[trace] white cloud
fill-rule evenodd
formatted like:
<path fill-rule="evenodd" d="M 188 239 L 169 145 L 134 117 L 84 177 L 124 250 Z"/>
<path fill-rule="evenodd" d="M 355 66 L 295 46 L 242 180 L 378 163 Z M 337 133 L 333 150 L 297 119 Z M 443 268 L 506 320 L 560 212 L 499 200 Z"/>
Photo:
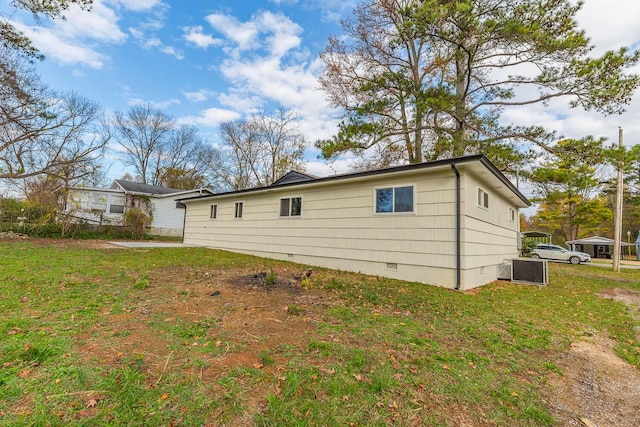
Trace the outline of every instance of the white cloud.
<path fill-rule="evenodd" d="M 298 34 L 302 33 L 302 28 L 286 16 L 280 13 L 274 13 L 266 11 L 262 11 L 255 14 L 249 22 L 239 22 L 235 17 L 218 13 L 208 15 L 205 19 L 212 27 L 224 36 L 231 45 L 228 52 L 238 57 L 241 52 L 249 50 L 266 49 L 273 57 L 281 57 L 300 45 L 301 40 Z"/>
<path fill-rule="evenodd" d="M 130 106 L 149 105 L 154 108 L 161 109 L 165 109 L 173 105 L 177 105 L 182 102 L 178 99 L 170 99 L 162 101 L 151 101 L 140 98 L 134 97 L 133 98 L 129 98 L 128 103 Z"/>
<path fill-rule="evenodd" d="M 109 58 L 99 50 L 106 44 L 124 44 L 129 36 L 119 28 L 118 23 L 121 17 L 119 12 L 124 11 L 144 12 L 152 14 L 153 18 L 149 21 L 140 23 L 141 28 L 161 28 L 164 14 L 168 6 L 160 0 L 96 0 L 92 3 L 90 11 L 82 10 L 77 4 L 71 4 L 64 14 L 66 19 L 57 19 L 50 22 L 40 22 L 36 25 L 26 25 L 20 22 L 11 22 L 34 42 L 35 46 L 48 57 L 64 65 L 83 65 L 100 70 Z M 161 41 L 156 38 L 145 38 L 141 31 L 130 29 L 131 34 L 146 48 L 161 47 Z M 176 48 L 164 48 L 164 52 L 178 58 L 182 56 Z"/>
<path fill-rule="evenodd" d="M 129 28 L 129 31 L 134 38 L 138 41 L 139 45 L 145 49 L 159 48 L 163 45 L 160 39 L 156 37 L 147 37 L 143 32 L 138 30 L 134 28 Z"/>
<path fill-rule="evenodd" d="M 185 40 L 194 45 L 201 48 L 206 49 L 210 46 L 217 46 L 222 44 L 222 40 L 214 38 L 211 34 L 204 34 L 204 30 L 202 26 L 195 26 L 193 27 L 185 27 L 183 30 L 185 34 L 184 35 Z"/>
<path fill-rule="evenodd" d="M 199 89 L 201 90 L 190 92 L 184 91 L 182 92 L 186 99 L 191 102 L 202 102 L 207 100 L 211 98 L 215 93 L 207 89 Z"/>
<path fill-rule="evenodd" d="M 158 37 L 148 36 L 142 31 L 135 28 L 129 28 L 129 31 L 131 34 L 138 42 L 141 47 L 148 50 L 152 49 L 156 49 L 161 52 L 174 57 L 179 60 L 184 59 L 184 55 L 182 51 L 174 47 L 169 46 L 165 46 L 162 42 Z"/>
<path fill-rule="evenodd" d="M 117 5 L 125 9 L 133 11 L 140 11 L 149 10 L 157 7 L 158 6 L 165 6 L 162 1 L 158 0 L 111 0 L 111 4 Z"/>
<path fill-rule="evenodd" d="M 592 0 L 586 1 L 577 15 L 577 20 L 580 27 L 584 29 L 596 47 L 594 54 L 599 55 L 605 51 L 635 44 L 640 40 L 640 27 L 637 23 L 640 15 L 640 1 L 614 0 L 602 1 Z"/>
<path fill-rule="evenodd" d="M 248 93 L 234 87 L 231 87 L 227 93 L 223 93 L 218 96 L 218 100 L 222 106 L 229 107 L 236 111 L 241 111 L 245 114 L 251 114 L 256 112 L 266 101 L 261 97 L 256 94 Z"/>
<path fill-rule="evenodd" d="M 119 18 L 113 9 L 109 8 L 103 2 L 95 1 L 90 12 L 83 10 L 76 6 L 72 6 L 66 11 L 64 20 L 55 20 L 52 28 L 59 36 L 74 40 L 87 39 L 110 43 L 121 43 L 126 40 L 127 35 L 121 31 L 117 24 Z"/>
<path fill-rule="evenodd" d="M 272 56 L 280 58 L 286 54 L 291 50 L 299 46 L 301 42 L 299 35 L 303 30 L 300 26 L 281 14 L 275 14 L 266 12 L 259 15 L 257 22 L 261 32 L 271 34 L 265 38 L 268 43 L 268 48 Z"/>
<path fill-rule="evenodd" d="M 180 50 L 170 46 L 164 46 L 160 48 L 161 52 L 169 55 L 174 57 L 179 60 L 185 59 L 184 58 L 184 54 Z"/>
<path fill-rule="evenodd" d="M 197 116 L 187 116 L 179 118 L 178 121 L 185 124 L 196 125 L 214 128 L 223 122 L 237 120 L 241 118 L 241 114 L 235 111 L 217 108 L 209 108 L 204 110 Z"/>
<path fill-rule="evenodd" d="M 76 5 L 71 5 L 65 13 L 66 19 L 54 20 L 48 25 L 26 25 L 20 22 L 10 22 L 33 41 L 34 45 L 48 57 L 65 65 L 84 65 L 98 69 L 103 67 L 104 63 L 108 58 L 97 50 L 101 44 L 121 44 L 125 42 L 128 35 L 121 31 L 117 24 L 119 17 L 112 8 L 107 7 L 105 3 L 100 1 L 94 1 L 91 12 L 83 10 Z"/>
<path fill-rule="evenodd" d="M 29 37 L 35 46 L 49 58 L 55 60 L 64 65 L 74 65 L 78 64 L 97 69 L 102 68 L 106 59 L 105 56 L 90 48 L 83 46 L 75 41 L 62 38 L 56 31 L 49 28 L 37 27 L 31 27 L 15 22 L 14 23 L 15 27 Z"/>
<path fill-rule="evenodd" d="M 330 137 L 336 130 L 336 123 L 332 116 L 333 112 L 325 98 L 325 94 L 318 89 L 317 78 L 309 71 L 313 67 L 308 64 L 283 65 L 281 61 L 270 57 L 264 58 L 245 59 L 239 60 L 229 59 L 223 62 L 220 69 L 223 74 L 233 85 L 233 93 L 221 98 L 227 101 L 235 99 L 241 94 L 269 100 L 295 112 L 299 116 L 301 129 L 311 141 Z"/>
<path fill-rule="evenodd" d="M 305 172 L 318 177 L 324 177 L 339 174 L 343 174 L 352 171 L 353 165 L 353 159 L 339 159 L 332 162 L 324 162 L 320 160 L 314 160 L 307 162 Z"/>
<path fill-rule="evenodd" d="M 335 133 L 337 126 L 323 92 L 319 91 L 316 75 L 321 68 L 320 60 L 312 59 L 308 51 L 302 48 L 302 28 L 285 15 L 271 12 L 258 12 L 245 22 L 240 22 L 234 17 L 221 14 L 213 14 L 206 17 L 207 22 L 225 37 L 224 43 L 227 56 L 218 69 L 230 84 L 229 89 L 217 98 L 221 104 L 247 115 L 270 105 L 281 106 L 295 113 L 299 119 L 298 125 L 311 142 L 329 137 Z"/>
<path fill-rule="evenodd" d="M 207 16 L 205 20 L 215 29 L 228 39 L 237 44 L 238 49 L 242 50 L 255 47 L 256 38 L 258 33 L 255 22 L 250 21 L 242 24 L 233 17 L 219 13 L 215 13 Z"/>

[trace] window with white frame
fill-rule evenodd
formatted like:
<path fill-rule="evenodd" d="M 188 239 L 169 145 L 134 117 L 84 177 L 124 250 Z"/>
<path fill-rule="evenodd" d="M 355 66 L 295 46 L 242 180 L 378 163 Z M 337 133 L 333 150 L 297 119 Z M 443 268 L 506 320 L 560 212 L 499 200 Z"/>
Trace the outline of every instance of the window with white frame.
<path fill-rule="evenodd" d="M 210 219 L 216 219 L 217 217 L 217 210 L 218 206 L 217 204 L 214 204 L 210 205 Z"/>
<path fill-rule="evenodd" d="M 302 197 L 292 197 L 290 198 L 284 198 L 280 199 L 280 217 L 297 217 L 301 216 L 302 206 Z"/>
<path fill-rule="evenodd" d="M 90 202 L 89 206 L 92 211 L 98 211 L 107 212 L 108 196 L 103 194 L 102 194 L 95 193 L 90 195 Z"/>
<path fill-rule="evenodd" d="M 239 219 L 243 217 L 243 202 L 235 202 L 234 218 Z"/>
<path fill-rule="evenodd" d="M 414 206 L 414 188 L 413 184 L 408 186 L 404 186 L 380 188 L 375 189 L 375 213 L 379 214 L 394 213 L 411 213 L 415 211 Z"/>
<path fill-rule="evenodd" d="M 111 195 L 109 199 L 109 213 L 116 214 L 120 214 L 124 213 L 125 206 L 125 197 L 123 196 L 115 195 Z"/>
<path fill-rule="evenodd" d="M 489 197 L 488 193 L 483 190 L 482 188 L 478 188 L 477 197 L 477 202 L 478 206 L 482 208 L 487 209 L 489 208 Z"/>
<path fill-rule="evenodd" d="M 515 209 L 511 208 L 510 208 L 508 210 L 508 220 L 511 222 L 515 222 L 516 214 Z"/>

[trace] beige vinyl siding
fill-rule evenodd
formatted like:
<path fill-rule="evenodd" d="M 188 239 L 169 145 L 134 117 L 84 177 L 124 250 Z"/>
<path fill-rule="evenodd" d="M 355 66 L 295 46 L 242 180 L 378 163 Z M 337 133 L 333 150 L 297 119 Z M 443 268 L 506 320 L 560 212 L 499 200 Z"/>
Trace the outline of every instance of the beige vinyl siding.
<path fill-rule="evenodd" d="M 455 265 L 455 195 L 453 191 L 455 184 L 453 174 L 437 173 L 421 177 L 413 176 L 391 179 L 377 179 L 355 184 L 345 183 L 311 189 L 279 189 L 270 193 L 238 195 L 215 199 L 218 206 L 218 219 L 213 223 L 208 219 L 210 200 L 188 204 L 185 242 L 278 258 L 292 260 L 331 267 L 381 274 L 425 282 L 424 274 L 436 280 L 449 280 L 450 272 L 443 272 L 446 278 L 438 279 L 442 272 L 428 271 L 432 267 L 452 269 Z M 415 213 L 374 214 L 375 187 L 415 185 Z M 302 217 L 280 218 L 279 213 L 279 198 L 302 196 Z M 233 221 L 234 202 L 244 200 L 243 221 Z M 412 275 L 406 272 L 406 266 L 426 268 L 423 273 Z M 386 263 L 398 263 L 398 270 L 388 270 Z"/>
<path fill-rule="evenodd" d="M 517 236 L 519 224 L 518 208 L 501 194 L 493 189 L 491 185 L 470 175 L 466 175 L 464 192 L 467 202 L 464 209 L 464 222 L 462 242 L 462 267 L 464 280 L 466 288 L 474 287 L 496 279 L 498 265 L 506 263 L 518 256 L 517 241 Z M 477 205 L 477 193 L 479 187 L 489 195 L 489 209 Z M 509 207 L 516 211 L 516 221 L 509 221 Z"/>
<path fill-rule="evenodd" d="M 303 184 L 281 188 L 275 187 L 252 192 L 188 201 L 184 242 L 188 243 L 302 263 L 451 287 L 456 285 L 456 177 L 450 167 L 437 169 L 419 170 L 393 175 L 368 176 L 363 179 Z M 498 265 L 517 255 L 518 220 L 509 222 L 508 209 L 513 208 L 517 214 L 518 206 L 525 204 L 481 164 L 461 165 L 461 289 L 469 289 L 497 279 Z M 375 213 L 375 188 L 403 187 L 414 185 L 414 213 Z M 280 217 L 280 198 L 302 197 L 302 217 Z M 477 187 L 482 188 L 489 196 L 489 209 L 481 209 L 477 204 Z M 243 220 L 234 219 L 234 204 L 240 201 L 244 202 Z M 218 204 L 218 216 L 216 222 L 209 219 L 211 203 Z"/>

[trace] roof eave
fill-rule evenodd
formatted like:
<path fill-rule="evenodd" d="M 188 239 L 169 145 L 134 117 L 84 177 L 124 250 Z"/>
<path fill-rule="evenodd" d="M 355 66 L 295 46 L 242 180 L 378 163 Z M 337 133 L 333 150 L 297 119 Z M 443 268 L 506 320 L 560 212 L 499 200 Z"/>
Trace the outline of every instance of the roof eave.
<path fill-rule="evenodd" d="M 275 186 L 271 186 L 214 194 L 206 196 L 199 196 L 188 198 L 183 198 L 175 199 L 181 202 L 190 202 L 198 200 L 214 199 L 251 193 L 266 193 L 278 191 L 292 187 L 303 188 L 314 186 L 327 185 L 337 181 L 343 181 L 355 182 L 382 175 L 387 176 L 394 176 L 409 173 L 414 173 L 421 170 L 435 170 L 450 167 L 451 164 L 461 165 L 466 163 L 479 162 L 487 169 L 498 179 L 508 187 L 511 192 L 527 206 L 531 206 L 531 202 L 495 167 L 487 157 L 482 154 L 439 160 L 417 164 L 406 165 L 383 169 L 346 174 L 334 175 L 313 180 L 287 183 Z"/>

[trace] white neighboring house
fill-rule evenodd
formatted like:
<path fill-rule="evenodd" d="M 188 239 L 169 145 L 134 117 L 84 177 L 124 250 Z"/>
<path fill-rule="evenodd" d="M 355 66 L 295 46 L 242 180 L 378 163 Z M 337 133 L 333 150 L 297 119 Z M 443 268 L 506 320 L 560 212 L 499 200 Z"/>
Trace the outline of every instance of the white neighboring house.
<path fill-rule="evenodd" d="M 192 244 L 331 268 L 389 277 L 458 289 L 469 289 L 497 280 L 499 267 L 518 255 L 519 209 L 531 205 L 526 198 L 483 154 L 357 173 L 318 178 L 292 171 L 268 187 L 180 199 L 186 206 L 184 243 Z"/>
<path fill-rule="evenodd" d="M 62 201 L 63 213 L 73 216 L 78 220 L 83 220 L 93 224 L 123 225 L 125 212 L 129 209 L 143 207 L 147 200 L 151 210 L 152 220 L 149 233 L 154 235 L 171 236 L 181 236 L 183 232 L 184 218 L 184 205 L 176 201 L 180 198 L 214 194 L 209 189 L 182 190 L 137 183 L 124 180 L 115 180 L 109 188 L 76 187 L 69 189 L 66 200 Z"/>

